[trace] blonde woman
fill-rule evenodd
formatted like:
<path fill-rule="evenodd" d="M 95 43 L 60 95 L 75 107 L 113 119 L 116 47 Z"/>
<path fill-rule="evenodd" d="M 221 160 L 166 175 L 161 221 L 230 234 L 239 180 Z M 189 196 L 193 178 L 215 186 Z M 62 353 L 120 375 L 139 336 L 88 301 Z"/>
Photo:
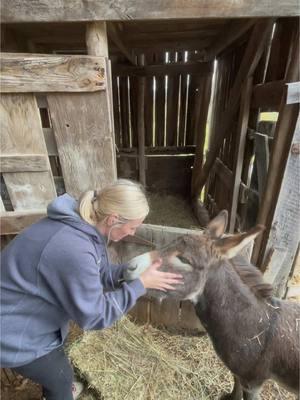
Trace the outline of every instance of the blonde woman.
<path fill-rule="evenodd" d="M 1 281 L 1 367 L 12 368 L 22 375 L 42 385 L 44 398 L 48 400 L 72 400 L 77 397 L 81 388 L 73 383 L 73 372 L 62 346 L 68 332 L 68 322 L 73 319 L 84 329 L 102 329 L 110 326 L 132 308 L 139 297 L 145 294 L 147 288 L 170 290 L 181 281 L 181 275 L 159 272 L 160 260 L 154 263 L 137 279 L 126 282 L 123 278 L 123 273 L 126 266 L 109 264 L 106 246 L 108 240 L 117 241 L 128 235 L 134 235 L 136 230 L 143 222 L 149 211 L 148 203 L 140 184 L 125 180 L 119 180 L 99 191 L 89 191 L 83 194 L 78 202 L 67 194 L 56 198 L 48 207 L 47 217 L 23 231 L 6 247 L 2 254 Z"/>

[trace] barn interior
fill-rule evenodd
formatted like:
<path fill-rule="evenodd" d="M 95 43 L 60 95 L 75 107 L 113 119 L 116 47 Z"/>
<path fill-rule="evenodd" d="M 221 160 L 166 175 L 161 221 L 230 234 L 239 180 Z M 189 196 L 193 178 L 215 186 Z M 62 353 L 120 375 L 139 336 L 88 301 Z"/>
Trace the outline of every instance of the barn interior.
<path fill-rule="evenodd" d="M 20 230 L 44 216 L 46 206 L 53 197 L 67 192 L 77 197 L 81 191 L 94 187 L 101 187 L 117 177 L 136 180 L 145 186 L 153 209 L 146 223 L 166 226 L 161 228 L 149 227 L 140 236 L 161 243 L 179 233 L 166 227 L 195 229 L 204 228 L 209 220 L 225 208 L 229 213 L 229 233 L 247 230 L 259 222 L 267 228 L 255 243 L 251 259 L 274 285 L 279 296 L 295 297 L 299 290 L 299 230 L 295 229 L 299 220 L 299 134 L 299 18 L 293 13 L 278 11 L 276 16 L 230 15 L 211 17 L 192 16 L 163 19 L 111 19 L 96 21 L 89 17 L 70 20 L 64 16 L 49 19 L 24 17 L 14 18 L 8 13 L 1 28 L 2 70 L 1 86 L 2 90 L 1 202 L 2 228 L 1 245 L 5 246 Z M 175 327 L 186 314 L 185 329 L 199 329 L 190 304 L 152 305 L 143 299 L 131 314 L 140 322 Z M 16 378 L 7 370 L 2 373 L 2 381 L 8 388 Z M 271 392 L 269 399 L 278 398 Z M 100 58 L 100 78 L 97 70 Z M 138 250 L 144 249 L 138 240 Z"/>

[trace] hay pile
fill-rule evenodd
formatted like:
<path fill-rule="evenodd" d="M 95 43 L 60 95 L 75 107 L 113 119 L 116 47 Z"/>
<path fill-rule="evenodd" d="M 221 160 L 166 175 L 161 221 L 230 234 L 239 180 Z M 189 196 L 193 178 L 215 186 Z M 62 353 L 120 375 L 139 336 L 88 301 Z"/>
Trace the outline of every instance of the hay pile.
<path fill-rule="evenodd" d="M 145 221 L 145 223 L 162 225 L 165 226 L 177 227 L 191 229 L 196 228 L 200 228 L 199 222 L 193 213 L 191 206 L 187 200 L 179 196 L 172 195 L 168 194 L 164 194 L 150 193 L 148 197 L 150 205 L 150 212 Z"/>
<path fill-rule="evenodd" d="M 100 332 L 96 331 L 85 333 L 80 341 L 74 343 L 70 346 L 69 355 L 77 371 L 99 395 L 95 399 L 100 399 L 100 392 L 104 400 L 215 400 L 225 391 L 229 391 L 232 384 L 232 377 L 216 356 L 207 336 L 185 336 L 164 331 L 148 326 L 139 326 L 133 323 L 128 318 L 124 318 L 113 327 Z M 280 390 L 276 384 L 277 389 L 271 388 L 263 399 L 294 399 Z M 94 399 L 91 395 L 85 399 Z"/>

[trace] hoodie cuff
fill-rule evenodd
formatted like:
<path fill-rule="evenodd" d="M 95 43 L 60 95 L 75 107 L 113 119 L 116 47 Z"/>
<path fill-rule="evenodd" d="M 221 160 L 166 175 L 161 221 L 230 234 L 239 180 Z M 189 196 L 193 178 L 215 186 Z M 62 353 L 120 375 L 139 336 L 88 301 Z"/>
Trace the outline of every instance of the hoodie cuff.
<path fill-rule="evenodd" d="M 147 291 L 146 289 L 139 278 L 129 282 L 127 280 L 126 284 L 134 290 L 138 298 L 144 295 Z"/>

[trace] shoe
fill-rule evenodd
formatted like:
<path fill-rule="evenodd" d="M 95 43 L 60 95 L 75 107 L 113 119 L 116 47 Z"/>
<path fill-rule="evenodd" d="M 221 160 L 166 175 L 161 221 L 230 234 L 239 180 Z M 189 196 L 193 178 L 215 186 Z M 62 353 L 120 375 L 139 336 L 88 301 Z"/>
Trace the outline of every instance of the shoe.
<path fill-rule="evenodd" d="M 81 382 L 77 381 L 74 381 L 72 385 L 72 392 L 74 400 L 78 399 L 82 392 L 83 392 L 84 386 Z"/>
<path fill-rule="evenodd" d="M 83 392 L 84 386 L 81 382 L 76 381 L 72 383 L 72 392 L 74 400 L 78 399 L 82 392 Z M 44 398 L 43 396 L 42 400 L 46 400 L 45 396 Z"/>

